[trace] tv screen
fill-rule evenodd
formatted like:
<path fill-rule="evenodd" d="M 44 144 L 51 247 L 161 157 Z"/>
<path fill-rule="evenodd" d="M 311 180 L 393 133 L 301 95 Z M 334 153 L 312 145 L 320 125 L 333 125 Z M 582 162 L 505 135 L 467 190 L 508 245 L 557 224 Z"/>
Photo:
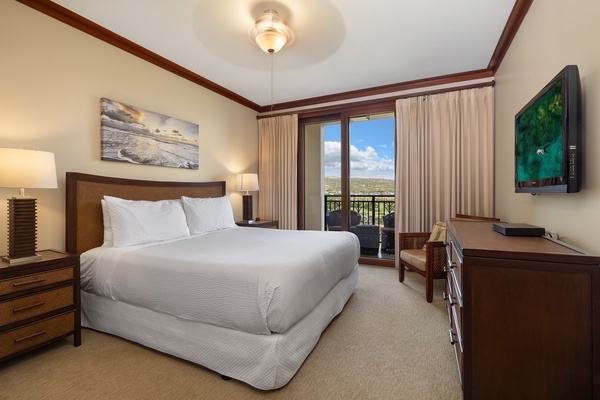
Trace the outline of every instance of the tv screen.
<path fill-rule="evenodd" d="M 571 193 L 580 191 L 581 179 L 581 100 L 580 80 L 577 66 L 569 65 L 548 83 L 515 117 L 515 192 L 537 193 L 548 192 Z"/>

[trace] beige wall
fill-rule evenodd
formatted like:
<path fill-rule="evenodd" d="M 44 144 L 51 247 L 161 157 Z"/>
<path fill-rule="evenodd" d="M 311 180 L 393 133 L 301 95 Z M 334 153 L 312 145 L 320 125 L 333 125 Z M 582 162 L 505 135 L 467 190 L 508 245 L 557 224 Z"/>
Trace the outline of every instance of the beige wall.
<path fill-rule="evenodd" d="M 541 226 L 560 235 L 564 241 L 600 255 L 597 227 L 600 222 L 600 113 L 600 55 L 598 50 L 600 3 L 596 0 L 535 0 L 530 9 L 496 75 L 495 100 L 495 184 L 496 216 L 508 221 L 528 223 Z M 551 194 L 535 195 L 514 193 L 514 115 L 567 64 L 578 64 L 581 77 L 584 107 L 584 150 L 583 183 L 581 192 L 574 194 Z"/>
<path fill-rule="evenodd" d="M 55 152 L 59 185 L 57 190 L 26 190 L 38 199 L 38 248 L 64 249 L 65 172 L 72 171 L 119 177 L 160 180 L 195 181 L 226 180 L 236 218 L 241 220 L 241 194 L 233 192 L 236 172 L 257 172 L 258 138 L 255 112 L 174 75 L 14 1 L 1 1 L 0 6 L 0 147 L 18 147 Z M 199 170 L 180 170 L 172 168 L 134 165 L 100 160 L 100 100 L 102 96 L 198 124 L 200 136 Z M 6 254 L 6 209 L 0 200 L 0 254 Z M 0 189 L 0 199 L 5 199 L 17 194 L 18 189 Z"/>

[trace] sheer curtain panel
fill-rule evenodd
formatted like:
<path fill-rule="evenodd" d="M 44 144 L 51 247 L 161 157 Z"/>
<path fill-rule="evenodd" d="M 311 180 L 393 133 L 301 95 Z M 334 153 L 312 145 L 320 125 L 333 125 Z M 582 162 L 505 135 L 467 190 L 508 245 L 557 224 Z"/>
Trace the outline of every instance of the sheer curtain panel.
<path fill-rule="evenodd" d="M 258 212 L 263 219 L 278 220 L 280 229 L 297 229 L 297 190 L 298 116 L 297 114 L 258 119 L 259 146 L 259 203 Z"/>
<path fill-rule="evenodd" d="M 428 232 L 437 220 L 445 221 L 458 213 L 492 217 L 494 213 L 493 184 L 493 88 L 489 86 L 396 100 L 397 143 L 396 152 L 396 224 L 399 232 Z"/>

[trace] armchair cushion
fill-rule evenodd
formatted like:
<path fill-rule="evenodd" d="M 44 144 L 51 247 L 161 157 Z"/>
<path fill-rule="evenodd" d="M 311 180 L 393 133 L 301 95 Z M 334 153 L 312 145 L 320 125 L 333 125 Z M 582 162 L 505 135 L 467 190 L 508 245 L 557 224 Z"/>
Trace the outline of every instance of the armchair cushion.
<path fill-rule="evenodd" d="M 406 262 L 424 272 L 426 271 L 426 252 L 421 249 L 406 249 L 401 251 L 400 255 L 401 259 Z"/>
<path fill-rule="evenodd" d="M 438 221 L 434 224 L 428 241 L 438 241 L 445 242 L 446 240 L 446 225 L 444 222 Z M 424 252 L 426 249 L 425 244 L 422 249 Z"/>

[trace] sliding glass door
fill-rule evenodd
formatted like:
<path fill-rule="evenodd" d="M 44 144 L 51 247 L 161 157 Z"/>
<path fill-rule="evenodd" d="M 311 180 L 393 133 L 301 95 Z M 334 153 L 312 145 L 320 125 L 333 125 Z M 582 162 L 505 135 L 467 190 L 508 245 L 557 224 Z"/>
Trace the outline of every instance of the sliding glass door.
<path fill-rule="evenodd" d="M 340 115 L 332 119 L 303 124 L 303 142 L 301 146 L 303 183 L 301 204 L 303 221 L 299 224 L 305 229 L 318 230 L 349 230 L 357 234 L 361 243 L 361 257 L 391 258 L 387 248 L 381 249 L 382 237 L 383 217 L 394 210 L 394 112 L 380 112 L 366 114 Z"/>
<path fill-rule="evenodd" d="M 341 142 L 340 121 L 333 120 L 305 125 L 304 134 L 304 145 L 302 149 L 304 153 L 304 167 L 301 171 L 304 175 L 304 194 L 303 199 L 304 229 L 311 230 L 326 230 L 326 205 L 331 196 L 335 196 L 335 205 L 328 210 L 341 209 L 341 153 L 339 149 L 332 148 Z"/>
<path fill-rule="evenodd" d="M 383 258 L 393 258 L 393 232 L 389 241 L 384 228 L 394 219 L 392 214 L 395 202 L 394 191 L 395 151 L 395 121 L 393 113 L 380 113 L 357 116 L 349 118 L 349 185 L 350 207 L 351 212 L 360 216 L 358 225 L 355 229 L 361 243 L 361 254 L 365 256 Z"/>

